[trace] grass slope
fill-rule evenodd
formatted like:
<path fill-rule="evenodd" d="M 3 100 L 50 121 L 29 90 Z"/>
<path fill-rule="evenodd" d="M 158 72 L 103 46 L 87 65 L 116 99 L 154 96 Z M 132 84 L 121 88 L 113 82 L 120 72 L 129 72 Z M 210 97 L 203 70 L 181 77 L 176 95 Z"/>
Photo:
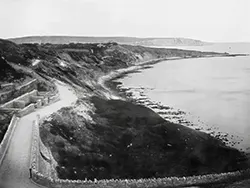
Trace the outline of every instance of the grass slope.
<path fill-rule="evenodd" d="M 107 100 L 97 97 L 92 97 L 91 101 L 94 105 L 96 109 L 92 117 L 95 123 L 88 123 L 71 108 L 64 109 L 58 114 L 54 114 L 51 120 L 47 121 L 42 125 L 41 134 L 45 143 L 51 147 L 54 156 L 59 163 L 57 170 L 60 178 L 77 179 L 83 179 L 86 177 L 90 179 L 117 178 L 146 178 L 153 177 L 182 176 L 232 171 L 246 167 L 244 162 L 238 163 L 239 159 L 243 159 L 244 155 L 234 149 L 227 147 L 220 141 L 204 133 L 176 124 L 166 121 L 153 111 L 143 106 L 135 104 L 131 102 L 118 100 Z"/>
<path fill-rule="evenodd" d="M 2 60 L 1 65 L 6 66 L 10 73 L 17 74 L 19 70 L 24 71 L 26 76 L 29 72 L 41 81 L 49 81 L 49 78 L 55 78 L 76 86 L 79 96 L 84 95 L 85 99 L 79 99 L 76 106 L 62 109 L 51 117 L 51 119 L 43 124 L 40 129 L 43 142 L 50 148 L 59 165 L 57 169 L 59 176 L 66 179 L 103 178 L 126 178 L 177 176 L 230 171 L 243 167 L 245 163 L 238 163 L 237 159 L 244 159 L 243 155 L 237 150 L 226 147 L 218 140 L 206 134 L 189 129 L 183 126 L 171 123 L 164 120 L 155 113 L 147 108 L 128 101 L 106 100 L 100 87 L 96 85 L 97 79 L 102 75 L 116 69 L 128 67 L 141 62 L 158 58 L 175 57 L 193 57 L 218 56 L 227 55 L 208 52 L 202 52 L 173 49 L 157 49 L 138 46 L 120 45 L 116 43 L 94 44 L 23 44 L 19 45 L 8 41 L 0 40 L 0 56 Z M 77 112 L 76 108 L 80 108 L 86 102 L 93 107 L 94 111 L 90 113 L 92 121 L 90 121 Z M 39 60 L 38 64 L 32 65 L 33 60 Z M 94 96 L 91 98 L 86 97 L 86 94 Z M 7 64 L 13 65 L 12 69 Z M 47 88 L 46 84 L 42 87 Z"/>

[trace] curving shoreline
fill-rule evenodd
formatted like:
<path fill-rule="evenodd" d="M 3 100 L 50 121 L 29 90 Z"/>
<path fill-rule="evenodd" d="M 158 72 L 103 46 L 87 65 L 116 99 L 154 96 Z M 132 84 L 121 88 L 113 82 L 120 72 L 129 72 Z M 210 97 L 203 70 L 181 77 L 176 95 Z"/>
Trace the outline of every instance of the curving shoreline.
<path fill-rule="evenodd" d="M 123 75 L 124 74 L 129 74 L 127 73 L 135 71 L 141 69 L 142 69 L 146 66 L 158 63 L 159 62 L 166 60 L 169 60 L 180 59 L 180 57 L 175 57 L 177 58 L 164 58 L 154 59 L 146 61 L 144 61 L 140 63 L 139 64 L 124 68 L 112 71 L 107 74 L 102 76 L 97 79 L 97 84 L 102 86 L 106 91 L 111 91 L 112 89 L 106 86 L 106 82 L 107 83 L 114 79 Z"/>
<path fill-rule="evenodd" d="M 178 57 L 174 58 L 169 58 L 155 59 L 148 61 L 140 63 L 142 64 L 135 65 L 130 67 L 112 71 L 106 75 L 103 76 L 98 79 L 98 84 L 100 84 L 105 90 L 109 90 L 110 92 L 118 94 L 118 96 L 121 96 L 123 92 L 118 89 L 114 83 L 116 79 L 125 76 L 130 73 L 146 68 L 150 65 L 152 65 L 158 63 L 162 61 L 169 60 L 185 59 L 187 58 Z M 246 170 L 237 171 L 215 174 L 204 175 L 188 177 L 189 178 L 193 179 L 194 182 L 196 179 L 203 180 L 197 184 L 195 183 L 190 185 L 204 185 L 221 183 L 225 183 L 225 185 L 230 185 L 227 183 L 232 182 L 230 183 L 235 182 L 243 180 L 248 179 L 250 174 L 250 170 L 246 168 Z M 194 57 L 197 58 L 201 58 L 222 57 L 229 57 L 244 56 L 245 54 L 232 54 L 228 55 L 213 56 L 201 57 Z M 212 180 L 207 181 L 206 179 L 209 175 L 210 178 L 213 177 L 215 178 Z M 123 96 L 120 98 L 131 99 L 125 95 L 125 97 Z M 217 186 L 220 187 L 220 185 Z"/>
<path fill-rule="evenodd" d="M 210 53 L 172 49 L 155 49 L 137 46 L 123 46 L 113 43 L 103 45 L 93 44 L 72 44 L 60 46 L 54 45 L 41 45 L 39 50 L 35 46 L 17 46 L 17 49 L 23 49 L 21 54 L 16 57 L 14 63 L 21 63 L 24 67 L 30 65 L 28 61 L 38 57 L 36 55 L 24 60 L 28 50 L 34 50 L 34 54 L 49 50 L 52 52 L 51 57 L 44 53 L 44 61 L 32 66 L 32 70 L 40 75 L 51 78 L 56 78 L 70 85 L 75 85 L 79 90 L 78 99 L 74 107 L 65 108 L 48 120 L 51 126 L 41 125 L 41 129 L 45 134 L 41 135 L 51 149 L 58 157 L 58 173 L 62 179 L 70 177 L 76 180 L 69 185 L 67 180 L 59 181 L 51 183 L 65 183 L 65 188 L 73 185 L 85 176 L 92 187 L 98 187 L 95 185 L 118 187 L 131 185 L 144 187 L 150 183 L 154 188 L 160 185 L 171 186 L 198 184 L 209 183 L 215 179 L 222 181 L 233 176 L 241 176 L 239 171 L 243 163 L 237 165 L 235 159 L 240 159 L 241 155 L 238 151 L 233 151 L 228 148 L 223 148 L 219 142 L 197 131 L 192 131 L 180 125 L 165 121 L 150 109 L 129 101 L 129 99 L 116 93 L 114 88 L 109 87 L 108 82 L 115 78 L 143 68 L 148 68 L 152 64 L 165 60 L 193 58 L 223 57 L 231 55 L 226 54 Z M 2 54 L 7 60 L 15 54 L 15 50 L 6 49 L 7 54 Z M 188 163 L 191 158 L 196 162 L 200 162 L 197 170 Z M 209 146 L 210 152 L 200 152 L 203 147 Z M 200 160 L 199 155 L 206 156 L 207 160 Z M 229 171 L 237 171 L 232 173 L 214 174 Z M 223 158 L 217 157 L 221 155 L 221 151 L 226 153 L 222 154 Z M 215 173 L 211 175 L 198 176 L 202 174 L 209 174 Z M 70 59 L 65 60 L 66 53 Z M 67 94 L 63 92 L 68 102 Z M 74 147 L 75 151 L 67 149 Z M 109 71 L 111 71 L 108 75 L 103 75 Z M 55 129 L 59 125 L 62 129 Z M 152 143 L 148 149 L 146 145 Z M 95 125 L 91 122 L 93 117 Z M 191 149 L 196 148 L 196 153 Z M 89 154 L 85 157 L 86 150 Z M 79 156 L 77 161 L 74 156 Z M 96 164 L 103 161 L 102 165 Z M 31 123 L 25 125 L 31 127 Z M 90 160 L 94 160 L 90 163 L 86 163 Z M 161 59 L 152 59 L 161 57 Z M 211 140 L 215 141 L 209 144 Z M 62 151 L 66 153 L 61 155 Z M 141 61 L 150 59 L 149 61 Z M 190 171 L 185 169 L 195 170 Z"/>
<path fill-rule="evenodd" d="M 106 84 L 111 81 L 119 77 L 122 77 L 126 75 L 127 74 L 146 68 L 151 65 L 162 62 L 163 61 L 169 61 L 187 59 L 208 58 L 219 57 L 233 57 L 244 56 L 248 56 L 248 54 L 220 54 L 216 55 L 208 55 L 193 57 L 189 56 L 183 57 L 170 57 L 153 59 L 145 61 L 140 62 L 131 66 L 124 68 L 111 71 L 109 73 L 99 77 L 97 80 L 97 84 L 101 85 L 106 91 L 111 90 L 113 89 L 108 87 L 107 88 Z"/>

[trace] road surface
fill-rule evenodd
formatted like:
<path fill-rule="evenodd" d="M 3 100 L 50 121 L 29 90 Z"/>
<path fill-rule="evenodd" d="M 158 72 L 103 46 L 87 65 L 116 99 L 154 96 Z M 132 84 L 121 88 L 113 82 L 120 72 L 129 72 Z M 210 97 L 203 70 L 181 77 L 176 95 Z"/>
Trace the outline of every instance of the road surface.
<path fill-rule="evenodd" d="M 69 106 L 78 99 L 77 98 L 73 91 L 69 89 L 70 88 L 62 83 L 58 82 L 56 83 L 60 96 L 60 101 L 57 102 L 45 107 L 36 110 L 36 111 L 29 114 L 21 118 L 20 119 L 15 130 L 10 144 L 3 161 L 2 165 L 0 166 L 0 188 L 2 188 L 1 184 L 4 184 L 4 188 L 33 188 L 42 187 L 37 185 L 30 181 L 29 176 L 30 152 L 31 143 L 32 139 L 32 122 L 36 119 L 38 114 L 42 117 L 50 115 L 58 110 L 63 107 Z"/>

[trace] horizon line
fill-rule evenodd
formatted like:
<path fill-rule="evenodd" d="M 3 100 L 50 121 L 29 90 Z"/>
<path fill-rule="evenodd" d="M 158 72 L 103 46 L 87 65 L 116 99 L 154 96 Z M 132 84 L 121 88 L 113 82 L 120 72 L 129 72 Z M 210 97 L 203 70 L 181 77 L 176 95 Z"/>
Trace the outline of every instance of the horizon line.
<path fill-rule="evenodd" d="M 190 37 L 170 37 L 152 37 L 154 36 L 147 37 L 129 36 L 115 35 L 109 36 L 111 35 L 105 36 L 100 36 L 82 35 L 26 35 L 22 36 L 10 37 L 5 37 L 1 39 L 8 40 L 19 39 L 24 38 L 41 37 L 76 37 L 97 38 L 127 38 L 144 39 L 187 39 L 196 40 L 207 43 L 250 43 L 250 41 L 208 41 L 200 39 L 198 39 Z"/>

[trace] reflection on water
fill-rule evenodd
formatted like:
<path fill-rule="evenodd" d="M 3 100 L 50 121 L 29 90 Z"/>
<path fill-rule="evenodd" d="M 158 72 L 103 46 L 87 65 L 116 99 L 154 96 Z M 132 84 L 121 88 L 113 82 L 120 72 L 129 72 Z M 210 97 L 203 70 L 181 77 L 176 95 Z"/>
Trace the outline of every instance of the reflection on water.
<path fill-rule="evenodd" d="M 231 57 L 209 58 L 189 59 L 169 61 L 165 61 L 155 65 L 153 68 L 144 70 L 140 73 L 131 74 L 127 77 L 122 79 L 123 87 L 130 88 L 133 93 L 136 94 L 136 88 L 144 88 L 139 91 L 151 101 L 155 101 L 160 102 L 165 105 L 173 107 L 175 109 L 180 109 L 188 114 L 185 118 L 190 121 L 200 124 L 208 125 L 208 130 L 215 130 L 215 132 L 228 133 L 227 139 L 235 141 L 234 147 L 246 149 L 250 146 L 250 56 L 243 57 Z M 250 52 L 250 44 L 241 46 L 229 44 L 231 45 L 221 45 L 220 48 L 216 47 L 194 47 L 198 50 L 207 51 L 218 51 L 222 52 L 229 51 L 236 53 L 245 53 Z"/>

